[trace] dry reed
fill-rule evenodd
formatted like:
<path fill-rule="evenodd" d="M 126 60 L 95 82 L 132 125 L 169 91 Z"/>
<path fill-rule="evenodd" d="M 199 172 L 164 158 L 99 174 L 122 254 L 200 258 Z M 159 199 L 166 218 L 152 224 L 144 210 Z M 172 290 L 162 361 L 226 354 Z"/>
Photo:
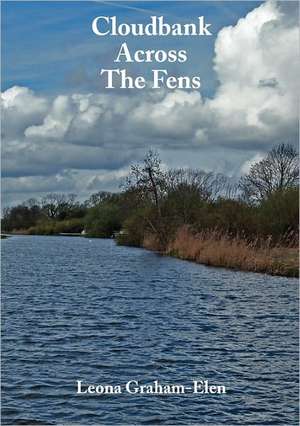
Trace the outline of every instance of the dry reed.
<path fill-rule="evenodd" d="M 216 230 L 208 231 L 203 231 L 197 234 L 193 233 L 189 227 L 183 226 L 178 231 L 174 240 L 168 246 L 165 251 L 166 254 L 175 256 L 182 259 L 195 261 L 207 265 L 237 269 L 241 270 L 267 273 L 275 275 L 292 276 L 299 276 L 298 261 L 298 249 L 290 247 L 273 246 L 271 238 L 261 241 L 257 239 L 251 242 L 239 237 L 232 237 Z M 151 249 L 157 250 L 157 243 L 156 238 L 148 236 L 143 247 Z"/>

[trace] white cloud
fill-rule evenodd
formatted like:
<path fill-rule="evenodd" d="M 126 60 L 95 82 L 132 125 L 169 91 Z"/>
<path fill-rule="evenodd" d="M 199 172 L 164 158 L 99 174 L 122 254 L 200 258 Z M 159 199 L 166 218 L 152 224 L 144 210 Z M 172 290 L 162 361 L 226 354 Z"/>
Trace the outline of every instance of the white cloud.
<path fill-rule="evenodd" d="M 215 46 L 215 68 L 220 82 L 220 86 L 215 97 L 210 103 L 211 110 L 215 113 L 218 118 L 220 128 L 226 129 L 225 138 L 230 138 L 234 141 L 240 142 L 242 132 L 251 144 L 251 139 L 262 144 L 288 137 L 294 136 L 298 118 L 298 105 L 299 83 L 298 72 L 299 62 L 298 53 L 295 48 L 298 44 L 298 36 L 299 28 L 295 25 L 286 28 L 284 16 L 274 1 L 268 1 L 249 13 L 246 17 L 239 20 L 236 26 L 223 28 L 218 35 Z M 286 135 L 288 126 L 292 130 L 291 135 Z"/>
<path fill-rule="evenodd" d="M 242 175 L 244 175 L 248 174 L 253 164 L 254 165 L 256 163 L 262 161 L 265 156 L 261 153 L 257 153 L 252 157 L 244 162 L 242 165 L 240 170 Z"/>
<path fill-rule="evenodd" d="M 50 110 L 44 119 L 43 124 L 39 125 L 31 126 L 26 129 L 24 133 L 26 137 L 36 137 L 50 139 L 62 139 L 65 135 L 68 130 L 70 125 L 73 118 L 73 114 L 72 107 L 69 97 L 60 95 L 53 102 L 53 104 Z"/>
<path fill-rule="evenodd" d="M 4 173 L 17 179 L 27 176 L 34 176 L 26 181 L 26 187 L 34 186 L 35 178 L 39 189 L 41 184 L 40 176 L 52 176 L 63 175 L 69 170 L 89 171 L 89 177 L 82 181 L 86 187 L 95 188 L 118 179 L 129 163 L 140 157 L 150 146 L 173 154 L 179 160 L 185 152 L 199 151 L 199 157 L 214 151 L 224 149 L 224 167 L 232 174 L 232 158 L 240 163 L 233 166 L 242 173 L 246 173 L 254 160 L 260 159 L 264 152 L 278 142 L 297 142 L 299 81 L 298 74 L 298 27 L 296 21 L 286 16 L 275 2 L 267 1 L 239 20 L 236 25 L 224 28 L 220 31 L 216 39 L 214 64 L 219 84 L 213 99 L 204 99 L 198 91 L 186 91 L 146 90 L 123 94 L 110 92 L 62 94 L 52 98 L 37 95 L 27 88 L 15 86 L 2 93 L 3 125 L 4 140 L 3 145 Z M 19 185 L 15 179 L 9 185 Z M 216 160 L 216 169 L 221 164 Z M 240 157 L 235 153 L 240 150 Z"/>
<path fill-rule="evenodd" d="M 23 135 L 26 128 L 31 125 L 40 123 L 47 112 L 49 101 L 43 97 L 36 96 L 30 88 L 14 86 L 1 93 L 1 106 L 3 117 L 3 129 L 4 137 L 10 139 Z"/>
<path fill-rule="evenodd" d="M 14 109 L 15 112 L 18 112 L 23 115 L 31 115 L 39 113 L 45 110 L 46 103 L 45 99 L 36 96 L 30 89 L 23 87 L 14 86 L 1 94 L 2 105 L 5 110 Z M 24 108 L 25 104 L 28 107 Z"/>

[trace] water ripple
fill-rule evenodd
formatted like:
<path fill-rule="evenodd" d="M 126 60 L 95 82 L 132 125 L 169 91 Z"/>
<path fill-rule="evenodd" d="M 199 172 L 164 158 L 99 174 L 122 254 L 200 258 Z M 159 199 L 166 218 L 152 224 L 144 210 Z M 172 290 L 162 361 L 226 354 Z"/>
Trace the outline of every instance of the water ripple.
<path fill-rule="evenodd" d="M 3 322 L 2 345 L 2 424 L 154 424 L 237 424 L 250 425 L 298 424 L 298 280 L 217 269 L 165 257 L 139 249 L 118 247 L 110 240 L 52 237 L 20 237 L 0 241 L 3 247 L 2 270 L 2 302 Z M 121 394 L 83 397 L 76 395 L 76 379 L 86 383 L 123 384 L 132 379 L 146 384 L 157 379 L 163 383 L 189 383 L 196 378 L 204 378 L 214 383 L 228 386 L 227 395 L 178 395 L 166 396 Z"/>

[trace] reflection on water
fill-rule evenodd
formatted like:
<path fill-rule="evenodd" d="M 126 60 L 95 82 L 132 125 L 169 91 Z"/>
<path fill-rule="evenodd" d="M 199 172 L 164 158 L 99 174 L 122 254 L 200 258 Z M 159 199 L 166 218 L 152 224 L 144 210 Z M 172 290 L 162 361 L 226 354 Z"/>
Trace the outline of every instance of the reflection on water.
<path fill-rule="evenodd" d="M 211 268 L 158 255 L 141 249 L 118 247 L 110 240 L 58 237 L 40 237 L 22 236 L 2 240 L 2 298 L 3 318 L 2 329 L 2 423 L 7 424 L 60 424 L 64 423 L 95 424 L 298 424 L 297 384 L 298 374 L 298 280 Z M 190 384 L 192 379 L 206 379 L 215 384 L 225 384 L 228 390 L 227 395 L 128 395 L 76 396 L 76 379 L 86 383 L 123 384 L 130 380 L 138 380 L 143 384 L 158 380 L 163 383 Z"/>

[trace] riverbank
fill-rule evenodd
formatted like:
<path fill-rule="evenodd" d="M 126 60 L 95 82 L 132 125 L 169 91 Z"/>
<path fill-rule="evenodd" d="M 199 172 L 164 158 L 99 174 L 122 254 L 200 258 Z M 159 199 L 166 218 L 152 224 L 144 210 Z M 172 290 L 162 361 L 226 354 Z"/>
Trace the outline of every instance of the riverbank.
<path fill-rule="evenodd" d="M 188 227 L 182 227 L 178 231 L 174 240 L 169 243 L 165 249 L 161 250 L 156 239 L 152 236 L 147 236 L 143 242 L 143 247 L 147 249 L 160 251 L 161 253 L 184 260 L 189 260 L 198 263 L 216 267 L 223 267 L 236 270 L 257 272 L 280 276 L 291 277 L 299 277 L 299 250 L 294 247 L 271 246 L 270 241 L 267 240 L 262 243 L 254 242 L 250 243 L 243 239 L 234 238 L 215 232 L 203 232 L 196 234 L 191 232 Z"/>
<path fill-rule="evenodd" d="M 203 232 L 195 234 L 187 227 L 183 227 L 178 230 L 175 238 L 163 249 L 155 236 L 149 234 L 144 239 L 140 246 L 146 249 L 159 252 L 164 255 L 175 257 L 183 260 L 187 260 L 206 265 L 244 271 L 265 273 L 271 275 L 290 277 L 299 277 L 299 250 L 295 247 L 284 247 L 279 245 L 272 247 L 269 240 L 264 241 L 264 243 L 248 242 L 244 239 L 235 238 L 231 238 L 226 235 L 216 232 Z M 61 233 L 59 234 L 47 234 L 53 236 L 87 237 L 92 238 L 87 234 Z M 119 234 L 116 239 L 120 245 L 131 245 L 126 240 L 126 234 Z M 9 235 L 32 235 L 25 231 L 12 233 Z"/>

